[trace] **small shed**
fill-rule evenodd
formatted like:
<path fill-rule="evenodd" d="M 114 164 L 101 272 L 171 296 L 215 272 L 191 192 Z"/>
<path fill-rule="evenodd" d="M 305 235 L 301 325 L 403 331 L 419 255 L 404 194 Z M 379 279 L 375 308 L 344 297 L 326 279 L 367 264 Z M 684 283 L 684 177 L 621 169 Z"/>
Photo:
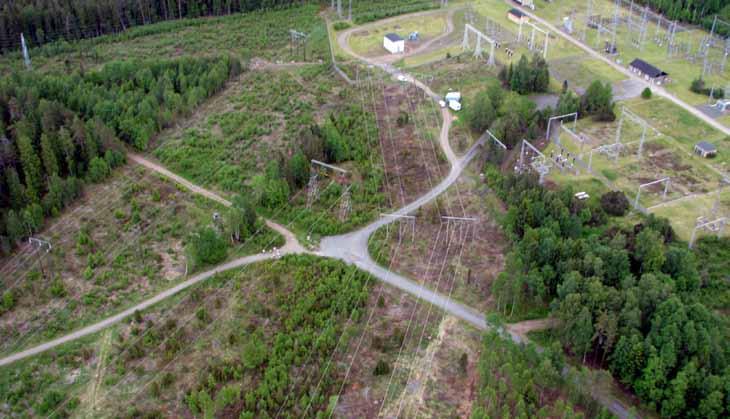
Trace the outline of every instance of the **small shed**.
<path fill-rule="evenodd" d="M 529 18 L 526 14 L 519 10 L 515 8 L 513 8 L 508 11 L 507 15 L 508 19 L 517 24 L 529 22 Z"/>
<path fill-rule="evenodd" d="M 652 65 L 641 59 L 637 58 L 632 61 L 629 66 L 629 69 L 633 72 L 651 83 L 659 85 L 666 81 L 669 74 L 665 72 Z"/>
<path fill-rule="evenodd" d="M 383 45 L 385 49 L 389 51 L 392 54 L 396 54 L 405 52 L 405 40 L 400 36 L 394 33 L 387 33 L 384 37 Z"/>
<path fill-rule="evenodd" d="M 715 145 L 705 141 L 699 141 L 694 147 L 694 152 L 698 155 L 704 158 L 712 157 L 717 154 L 717 148 Z"/>

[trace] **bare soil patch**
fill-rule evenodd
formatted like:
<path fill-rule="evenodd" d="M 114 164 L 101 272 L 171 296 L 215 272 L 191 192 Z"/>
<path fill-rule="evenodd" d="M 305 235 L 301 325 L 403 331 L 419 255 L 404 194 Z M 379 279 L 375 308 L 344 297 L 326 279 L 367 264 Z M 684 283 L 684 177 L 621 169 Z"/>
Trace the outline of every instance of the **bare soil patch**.
<path fill-rule="evenodd" d="M 395 208 L 412 201 L 433 187 L 449 170 L 448 163 L 441 155 L 433 133 L 429 134 L 431 127 L 417 126 L 428 118 L 427 123 L 440 126 L 440 120 L 432 119 L 431 114 L 419 116 L 420 107 L 427 99 L 414 93 L 412 89 L 405 90 L 395 83 L 383 86 L 380 97 L 375 106 L 376 115 L 388 182 L 388 194 L 392 203 Z"/>

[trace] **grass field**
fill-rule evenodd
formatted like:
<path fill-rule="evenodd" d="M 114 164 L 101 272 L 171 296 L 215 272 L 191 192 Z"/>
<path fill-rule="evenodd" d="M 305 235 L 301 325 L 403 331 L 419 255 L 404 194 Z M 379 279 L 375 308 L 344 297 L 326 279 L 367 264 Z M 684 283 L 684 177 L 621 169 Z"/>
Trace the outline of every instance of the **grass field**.
<path fill-rule="evenodd" d="M 196 269 L 188 259 L 187 246 L 190 234 L 204 226 L 213 226 L 213 213 L 224 213 L 225 209 L 219 204 L 192 194 L 138 166 L 127 166 L 117 171 L 109 181 L 89 188 L 82 199 L 38 235 L 53 245 L 50 253 L 35 253 L 24 247 L 2 262 L 4 284 L 16 300 L 13 308 L 0 314 L 0 353 L 9 354 L 34 343 L 54 337 L 114 313 L 176 284 Z M 282 238 L 261 225 L 262 231 L 251 240 L 227 250 L 228 258 L 259 252 L 265 248 L 283 244 Z"/>
<path fill-rule="evenodd" d="M 387 24 L 376 25 L 365 30 L 356 31 L 350 36 L 349 43 L 354 52 L 367 57 L 384 55 L 389 53 L 383 48 L 383 38 L 386 33 L 397 33 L 406 40 L 406 53 L 409 49 L 416 48 L 421 44 L 445 32 L 446 28 L 446 12 L 432 14 L 416 17 L 410 17 L 397 20 Z M 415 31 L 419 32 L 420 37 L 419 41 L 414 42 L 408 40 L 408 35 Z"/>

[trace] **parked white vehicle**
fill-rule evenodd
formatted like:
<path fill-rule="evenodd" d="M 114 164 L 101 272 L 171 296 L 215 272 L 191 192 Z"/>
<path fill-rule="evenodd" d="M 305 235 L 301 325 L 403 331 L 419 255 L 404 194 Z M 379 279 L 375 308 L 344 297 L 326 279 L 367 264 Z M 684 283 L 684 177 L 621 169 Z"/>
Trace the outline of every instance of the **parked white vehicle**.
<path fill-rule="evenodd" d="M 450 101 L 449 102 L 449 108 L 455 111 L 460 111 L 462 106 L 461 105 L 458 101 L 452 100 Z"/>

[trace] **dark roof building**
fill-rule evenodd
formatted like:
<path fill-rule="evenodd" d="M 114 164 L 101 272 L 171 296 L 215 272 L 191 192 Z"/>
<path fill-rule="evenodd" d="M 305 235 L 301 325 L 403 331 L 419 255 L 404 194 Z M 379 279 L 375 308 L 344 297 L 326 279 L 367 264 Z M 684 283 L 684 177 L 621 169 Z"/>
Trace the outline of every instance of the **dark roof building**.
<path fill-rule="evenodd" d="M 509 13 L 517 17 L 521 18 L 525 16 L 525 13 L 524 13 L 518 9 L 514 8 L 510 9 Z"/>
<path fill-rule="evenodd" d="M 700 141 L 695 145 L 694 149 L 695 153 L 703 157 L 708 157 L 716 155 L 717 151 L 717 147 L 713 144 L 706 141 Z"/>
<path fill-rule="evenodd" d="M 669 74 L 667 73 L 641 59 L 636 58 L 630 63 L 629 67 L 633 72 L 637 73 L 647 79 L 654 81 L 661 81 L 665 79 Z"/>
<path fill-rule="evenodd" d="M 392 42 L 394 42 L 403 41 L 404 39 L 400 36 L 394 33 L 389 33 L 384 36 L 387 38 Z"/>

